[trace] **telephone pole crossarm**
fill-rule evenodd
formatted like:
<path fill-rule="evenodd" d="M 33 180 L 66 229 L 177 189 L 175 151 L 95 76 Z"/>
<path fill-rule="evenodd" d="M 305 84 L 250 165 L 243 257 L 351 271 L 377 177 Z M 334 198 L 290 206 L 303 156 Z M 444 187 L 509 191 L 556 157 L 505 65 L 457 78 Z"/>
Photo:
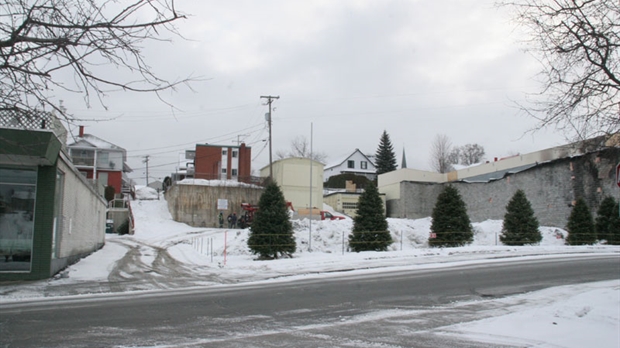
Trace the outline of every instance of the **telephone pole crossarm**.
<path fill-rule="evenodd" d="M 273 100 L 279 99 L 279 96 L 274 96 L 268 95 L 270 96 L 260 96 L 261 99 L 267 99 L 267 104 L 269 107 L 268 118 L 267 116 L 269 131 L 269 162 L 270 172 L 269 176 L 270 180 L 273 180 L 273 174 L 272 147 L 272 108 L 271 103 L 272 105 Z"/>

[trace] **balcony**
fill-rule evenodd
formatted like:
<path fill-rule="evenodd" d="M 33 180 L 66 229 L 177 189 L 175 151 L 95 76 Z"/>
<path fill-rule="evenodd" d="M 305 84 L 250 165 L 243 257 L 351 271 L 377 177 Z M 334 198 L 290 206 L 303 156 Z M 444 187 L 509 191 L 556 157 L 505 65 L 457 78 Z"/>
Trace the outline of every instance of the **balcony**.
<path fill-rule="evenodd" d="M 88 157 L 76 156 L 72 156 L 72 160 L 74 165 L 79 166 L 83 166 L 94 167 L 94 157 Z"/>

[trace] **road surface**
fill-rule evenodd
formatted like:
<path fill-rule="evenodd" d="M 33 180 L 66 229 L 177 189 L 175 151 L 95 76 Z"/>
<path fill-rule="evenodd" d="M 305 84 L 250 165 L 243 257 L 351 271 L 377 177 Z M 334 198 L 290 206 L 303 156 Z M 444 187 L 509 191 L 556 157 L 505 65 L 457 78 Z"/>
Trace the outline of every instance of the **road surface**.
<path fill-rule="evenodd" d="M 488 347 L 488 344 L 464 341 L 458 338 L 441 335 L 441 328 L 452 324 L 485 318 L 499 305 L 491 299 L 561 285 L 615 279 L 620 278 L 620 256 L 578 255 L 559 258 L 531 260 L 510 260 L 494 263 L 360 275 L 341 273 L 327 279 L 312 279 L 247 285 L 229 285 L 196 289 L 155 292 L 143 292 L 0 304 L 0 347 L 180 347 Z"/>

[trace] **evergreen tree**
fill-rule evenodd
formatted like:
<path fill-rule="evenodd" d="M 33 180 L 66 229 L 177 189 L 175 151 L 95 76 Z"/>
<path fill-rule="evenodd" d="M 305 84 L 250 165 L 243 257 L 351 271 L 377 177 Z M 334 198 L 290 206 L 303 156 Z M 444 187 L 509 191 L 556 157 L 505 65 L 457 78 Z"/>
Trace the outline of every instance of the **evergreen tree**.
<path fill-rule="evenodd" d="M 379 146 L 376 153 L 375 166 L 377 171 L 377 175 L 393 171 L 397 169 L 397 163 L 395 154 L 388 134 L 385 129 L 380 139 Z"/>
<path fill-rule="evenodd" d="M 432 215 L 431 232 L 435 234 L 435 238 L 429 238 L 429 246 L 434 247 L 443 247 L 441 246 L 451 247 L 462 246 L 469 243 L 473 240 L 473 230 L 467 213 L 466 206 L 457 189 L 451 185 L 447 185 L 438 197 Z"/>
<path fill-rule="evenodd" d="M 534 244 L 538 243 L 542 240 L 542 236 L 539 230 L 539 224 L 534 214 L 531 204 L 522 190 L 518 190 L 513 196 L 507 205 L 502 228 L 502 233 L 499 240 L 506 245 L 519 245 Z"/>
<path fill-rule="evenodd" d="M 274 182 L 269 182 L 259 200 L 258 209 L 253 220 L 248 241 L 248 246 L 253 254 L 258 254 L 261 259 L 277 259 L 279 254 L 290 256 L 296 249 L 292 225 L 290 221 L 284 197 L 278 185 Z"/>
<path fill-rule="evenodd" d="M 607 238 L 607 245 L 620 245 L 620 224 L 619 205 L 615 203 L 614 209 L 615 213 L 610 217 Z"/>
<path fill-rule="evenodd" d="M 588 206 L 584 199 L 580 197 L 577 201 L 569 217 L 567 228 L 569 234 L 566 240 L 569 245 L 583 245 L 595 243 L 596 239 L 595 227 L 592 215 Z"/>
<path fill-rule="evenodd" d="M 595 222 L 595 228 L 598 239 L 603 240 L 609 240 L 610 225 L 611 219 L 619 214 L 616 205 L 615 199 L 610 196 L 606 196 L 602 201 L 597 212 L 597 216 Z"/>
<path fill-rule="evenodd" d="M 349 236 L 349 243 L 352 250 L 357 252 L 362 251 L 386 251 L 388 246 L 393 242 L 388 228 L 388 224 L 384 213 L 383 206 L 378 190 L 374 184 L 370 183 L 359 197 L 358 207 L 354 221 L 352 233 Z"/>

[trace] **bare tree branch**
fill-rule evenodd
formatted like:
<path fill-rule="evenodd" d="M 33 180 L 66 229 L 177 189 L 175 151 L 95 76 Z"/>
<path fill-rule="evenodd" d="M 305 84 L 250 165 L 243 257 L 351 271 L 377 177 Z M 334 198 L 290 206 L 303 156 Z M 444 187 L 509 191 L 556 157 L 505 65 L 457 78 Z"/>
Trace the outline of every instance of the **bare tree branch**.
<path fill-rule="evenodd" d="M 435 171 L 439 173 L 446 173 L 454 170 L 450 162 L 450 155 L 452 148 L 452 144 L 450 140 L 447 136 L 439 133 L 431 144 L 431 155 L 430 162 L 431 168 Z"/>
<path fill-rule="evenodd" d="M 566 133 L 567 139 L 573 141 L 582 140 L 600 135 L 608 135 L 616 133 L 620 130 L 620 2 L 613 0 L 500 0 L 500 6 L 507 6 L 513 10 L 516 21 L 530 33 L 531 39 L 526 42 L 526 50 L 534 54 L 542 65 L 541 76 L 544 88 L 538 94 L 530 95 L 527 103 L 518 105 L 523 111 L 539 120 L 538 129 L 553 127 Z"/>
<path fill-rule="evenodd" d="M 191 82 L 192 78 L 170 81 L 160 78 L 145 61 L 141 48 L 142 43 L 149 41 L 167 41 L 160 36 L 161 31 L 180 36 L 174 24 L 178 21 L 187 18 L 175 9 L 174 0 L 132 0 L 122 5 L 118 1 L 108 0 L 99 2 L 91 0 L 8 0 L 0 3 L 0 109 L 14 109 L 29 111 L 51 108 L 67 120 L 74 120 L 58 103 L 49 97 L 50 92 L 59 89 L 83 94 L 86 104 L 90 106 L 90 98 L 94 95 L 105 108 L 102 97 L 112 88 L 137 92 L 158 92 Z M 54 74 L 64 70 L 72 71 L 74 76 L 73 85 L 60 82 Z M 120 78 L 116 79 L 106 72 L 108 66 L 129 74 L 129 79 Z"/>
<path fill-rule="evenodd" d="M 311 158 L 318 162 L 324 163 L 327 158 L 327 153 L 310 151 L 310 146 L 308 140 L 303 136 L 297 136 L 290 142 L 290 151 L 282 151 L 280 150 L 276 151 L 276 158 L 281 159 L 294 157 L 307 158 Z"/>

